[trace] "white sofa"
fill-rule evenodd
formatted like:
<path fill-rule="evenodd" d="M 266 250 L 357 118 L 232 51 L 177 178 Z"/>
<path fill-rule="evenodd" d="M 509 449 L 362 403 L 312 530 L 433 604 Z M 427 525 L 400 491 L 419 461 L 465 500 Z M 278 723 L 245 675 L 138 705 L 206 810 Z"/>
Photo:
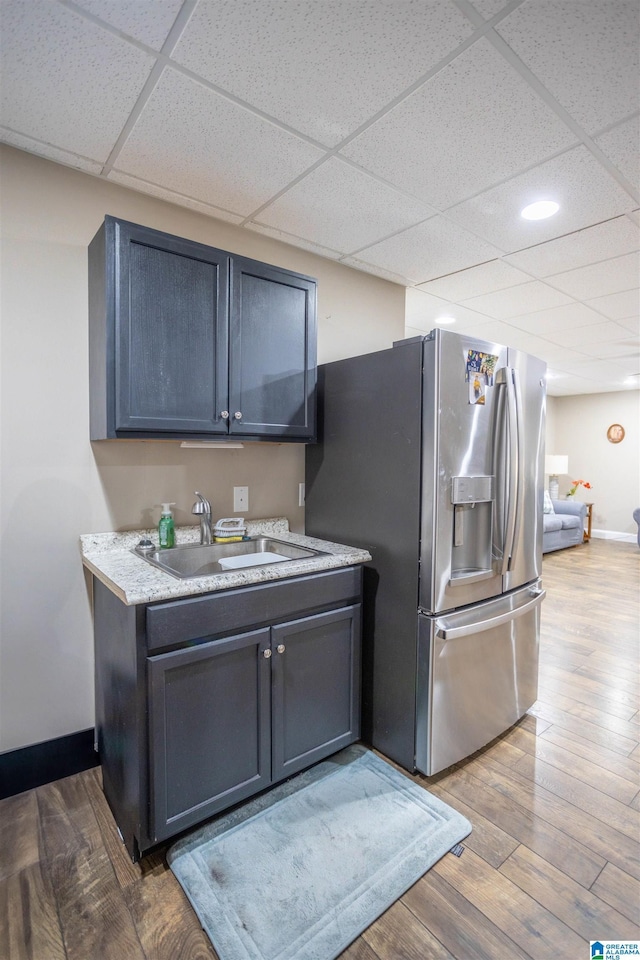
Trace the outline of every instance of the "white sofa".
<path fill-rule="evenodd" d="M 585 503 L 577 500 L 567 499 L 563 500 L 551 499 L 554 512 L 543 514 L 543 554 L 583 543 L 583 535 L 587 508 Z"/>

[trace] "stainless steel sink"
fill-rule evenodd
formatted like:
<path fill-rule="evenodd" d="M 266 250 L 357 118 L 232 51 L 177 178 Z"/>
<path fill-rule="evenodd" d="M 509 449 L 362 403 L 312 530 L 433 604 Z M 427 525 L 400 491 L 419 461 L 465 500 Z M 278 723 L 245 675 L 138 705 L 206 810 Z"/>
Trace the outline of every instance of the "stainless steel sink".
<path fill-rule="evenodd" d="M 209 545 L 187 544 L 161 550 L 152 546 L 146 548 L 139 545 L 133 549 L 134 553 L 151 564 L 179 579 L 186 579 L 230 572 L 249 567 L 258 567 L 322 555 L 322 551 L 311 549 L 268 537 L 255 537 L 248 540 L 231 543 L 214 543 Z"/>

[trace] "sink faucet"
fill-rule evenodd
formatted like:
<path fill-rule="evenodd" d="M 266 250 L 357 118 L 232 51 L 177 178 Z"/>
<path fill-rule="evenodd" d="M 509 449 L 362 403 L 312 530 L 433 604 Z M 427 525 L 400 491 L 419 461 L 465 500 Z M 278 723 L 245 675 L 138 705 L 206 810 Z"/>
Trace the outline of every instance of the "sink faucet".
<path fill-rule="evenodd" d="M 194 492 L 199 499 L 194 504 L 192 508 L 192 513 L 200 517 L 200 543 L 203 545 L 209 545 L 212 541 L 212 524 L 211 507 L 210 502 L 197 491 Z"/>

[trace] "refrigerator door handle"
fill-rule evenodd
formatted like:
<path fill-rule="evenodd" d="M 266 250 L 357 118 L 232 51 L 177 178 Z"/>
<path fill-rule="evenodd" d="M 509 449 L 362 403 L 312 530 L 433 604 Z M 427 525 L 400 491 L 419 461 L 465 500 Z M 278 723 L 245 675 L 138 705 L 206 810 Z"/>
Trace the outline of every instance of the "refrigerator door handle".
<path fill-rule="evenodd" d="M 505 368 L 505 378 L 507 398 L 509 467 L 508 471 L 509 483 L 502 569 L 503 575 L 508 571 L 515 548 L 519 525 L 518 518 L 519 496 L 520 492 L 522 455 L 521 446 L 521 432 L 519 428 L 519 410 L 520 392 L 517 371 L 511 368 Z"/>
<path fill-rule="evenodd" d="M 469 624 L 463 626 L 450 628 L 446 626 L 446 621 L 440 620 L 435 620 L 436 637 L 445 640 L 453 640 L 489 630 L 523 615 L 538 606 L 546 596 L 546 590 L 540 590 L 535 592 L 530 600 L 518 607 L 502 614 Z"/>
<path fill-rule="evenodd" d="M 518 545 L 520 541 L 520 529 L 524 498 L 524 458 L 523 443 L 524 437 L 522 396 L 519 371 L 513 367 L 512 372 L 512 385 L 515 401 L 516 421 L 515 419 L 516 435 L 517 480 L 516 485 L 516 517 L 514 527 L 513 538 L 510 551 L 511 559 L 510 568 L 516 557 Z"/>

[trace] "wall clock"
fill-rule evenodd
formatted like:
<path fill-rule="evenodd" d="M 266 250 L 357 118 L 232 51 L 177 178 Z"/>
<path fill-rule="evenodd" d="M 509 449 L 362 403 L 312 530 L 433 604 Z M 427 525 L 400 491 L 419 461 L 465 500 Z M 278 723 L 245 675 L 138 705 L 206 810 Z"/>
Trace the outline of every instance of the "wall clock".
<path fill-rule="evenodd" d="M 624 439 L 625 435 L 625 431 L 623 427 L 619 424 L 612 424 L 607 431 L 607 439 L 612 443 L 619 443 Z"/>

